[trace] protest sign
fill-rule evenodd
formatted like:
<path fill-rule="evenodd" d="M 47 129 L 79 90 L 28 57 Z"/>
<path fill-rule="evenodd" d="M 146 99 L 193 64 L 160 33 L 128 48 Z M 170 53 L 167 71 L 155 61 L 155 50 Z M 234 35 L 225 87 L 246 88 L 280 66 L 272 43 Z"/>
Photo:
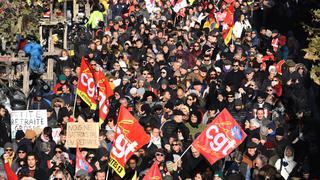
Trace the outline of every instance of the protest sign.
<path fill-rule="evenodd" d="M 11 114 L 11 132 L 13 140 L 17 131 L 18 130 L 22 130 L 25 132 L 27 129 L 31 129 L 38 128 L 42 129 L 47 126 L 47 110 L 13 110 Z"/>
<path fill-rule="evenodd" d="M 99 123 L 68 123 L 67 125 L 66 144 L 67 147 L 76 148 L 78 144 L 79 149 L 80 148 L 98 148 L 99 144 Z"/>
<path fill-rule="evenodd" d="M 52 128 L 52 137 L 55 142 L 58 143 L 58 141 L 60 138 L 60 136 L 61 128 Z"/>

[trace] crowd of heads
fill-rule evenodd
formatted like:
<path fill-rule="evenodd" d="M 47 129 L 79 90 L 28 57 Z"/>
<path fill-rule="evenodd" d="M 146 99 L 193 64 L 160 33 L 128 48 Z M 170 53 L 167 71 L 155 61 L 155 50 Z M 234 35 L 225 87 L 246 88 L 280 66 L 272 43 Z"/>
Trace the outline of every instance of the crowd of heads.
<path fill-rule="evenodd" d="M 95 24 L 89 21 L 87 29 L 81 32 L 74 46 L 74 56 L 70 56 L 68 50 L 62 50 L 61 56 L 56 59 L 54 71 L 56 75 L 55 86 L 44 86 L 39 88 L 30 104 L 30 110 L 47 109 L 48 126 L 41 131 L 31 130 L 17 132 L 16 141 L 10 142 L 10 114 L 5 107 L 0 106 L 1 126 L 8 138 L 1 137 L 1 146 L 5 151 L 2 159 L 9 163 L 14 173 L 21 177 L 64 179 L 74 178 L 79 179 L 105 179 L 107 173 L 109 178 L 121 179 L 116 173 L 109 169 L 107 164 L 116 129 L 119 108 L 122 104 L 132 113 L 150 136 L 152 140 L 136 152 L 127 162 L 125 179 L 130 179 L 135 176 L 143 177 L 154 162 L 158 162 L 162 176 L 166 179 L 238 179 L 250 178 L 257 179 L 287 179 L 292 177 L 309 178 L 310 170 L 307 153 L 303 151 L 306 142 L 304 138 L 305 126 L 310 115 L 306 90 L 308 85 L 307 68 L 302 64 L 296 62 L 299 45 L 292 32 L 282 34 L 276 30 L 270 30 L 266 27 L 258 27 L 256 14 L 263 13 L 273 6 L 273 1 L 263 0 L 260 4 L 239 0 L 229 3 L 225 1 L 198 1 L 178 12 L 173 11 L 171 1 L 158 1 L 152 13 L 148 13 L 145 2 L 135 3 L 119 0 L 110 4 L 103 21 Z M 82 56 L 94 71 L 103 70 L 114 91 L 114 95 L 109 100 L 109 112 L 101 127 L 99 134 L 100 145 L 98 149 L 81 148 L 81 154 L 95 170 L 91 173 L 81 170 L 75 172 L 75 149 L 66 147 L 66 124 L 72 121 L 85 122 L 99 122 L 98 111 L 92 111 L 76 93 Z M 229 111 L 248 136 L 244 142 L 231 154 L 211 165 L 193 146 L 182 156 L 192 142 L 214 119 L 225 107 Z M 234 6 L 233 20 L 234 22 L 231 40 L 227 44 L 222 34 L 225 29 L 223 21 L 230 6 Z M 107 11 L 100 3 L 93 3 L 91 14 Z M 56 143 L 52 137 L 52 128 L 62 128 L 59 139 Z"/>

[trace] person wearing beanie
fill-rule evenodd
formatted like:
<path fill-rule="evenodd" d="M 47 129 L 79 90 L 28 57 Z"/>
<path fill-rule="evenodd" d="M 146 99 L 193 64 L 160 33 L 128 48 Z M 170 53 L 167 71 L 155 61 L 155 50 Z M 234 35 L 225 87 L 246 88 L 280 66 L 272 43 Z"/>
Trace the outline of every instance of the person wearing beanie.
<path fill-rule="evenodd" d="M 10 142 L 6 142 L 3 148 L 4 150 L 4 154 L 2 155 L 2 159 L 5 158 L 6 158 L 6 160 L 9 164 L 11 168 L 14 161 L 15 157 L 15 152 L 13 148 L 14 148 L 12 143 Z"/>
<path fill-rule="evenodd" d="M 28 151 L 28 147 L 26 145 L 22 145 L 20 146 L 19 146 L 16 152 L 16 157 L 13 162 L 11 167 L 14 172 L 17 172 L 19 168 L 25 167 L 27 162 L 26 161 Z"/>
<path fill-rule="evenodd" d="M 286 147 L 287 146 L 290 144 L 289 140 L 285 137 L 284 128 L 282 127 L 277 127 L 275 135 L 276 135 L 275 140 L 275 149 L 273 153 L 273 156 L 270 158 L 269 163 L 270 165 L 274 165 L 275 161 L 280 158 L 283 158 L 283 154 Z"/>

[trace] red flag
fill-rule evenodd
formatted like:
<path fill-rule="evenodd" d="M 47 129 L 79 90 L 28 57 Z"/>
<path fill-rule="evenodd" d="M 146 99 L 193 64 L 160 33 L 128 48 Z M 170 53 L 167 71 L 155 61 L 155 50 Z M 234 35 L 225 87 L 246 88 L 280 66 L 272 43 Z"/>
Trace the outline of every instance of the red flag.
<path fill-rule="evenodd" d="M 109 112 L 109 98 L 113 95 L 113 91 L 110 85 L 108 80 L 103 73 L 102 70 L 98 70 L 100 71 L 94 73 L 95 81 L 96 79 L 96 84 L 98 88 L 99 92 L 99 99 L 98 97 L 99 103 L 99 120 L 100 124 L 104 121 L 107 116 Z"/>
<path fill-rule="evenodd" d="M 144 177 L 143 180 L 162 180 L 162 175 L 161 175 L 159 167 L 157 162 L 155 161 L 147 173 Z"/>
<path fill-rule="evenodd" d="M 93 75 L 90 67 L 87 63 L 83 56 L 82 58 L 80 70 L 79 79 L 77 90 L 76 92 L 89 107 L 94 110 L 96 109 L 96 101 L 95 96 L 96 92 L 96 88 Z"/>
<path fill-rule="evenodd" d="M 143 128 L 135 118 L 125 107 L 121 105 L 119 113 L 117 125 L 117 129 L 113 143 L 112 148 L 110 155 L 110 159 L 109 164 L 121 178 L 125 175 L 124 167 L 129 158 L 133 155 L 133 153 L 139 149 L 150 141 L 149 135 L 145 132 Z"/>
<path fill-rule="evenodd" d="M 228 111 L 227 109 L 224 109 L 207 127 L 198 137 L 191 145 L 198 150 L 212 165 L 218 160 L 226 156 L 232 152 L 236 147 L 240 145 L 247 136 L 245 133 Z"/>
<path fill-rule="evenodd" d="M 229 3 L 229 7 L 226 10 L 226 16 L 223 23 L 222 36 L 224 40 L 224 43 L 227 45 L 230 41 L 232 37 L 233 28 L 234 22 L 234 3 L 230 4 Z"/>
<path fill-rule="evenodd" d="M 93 171 L 93 169 L 90 165 L 85 159 L 82 155 L 80 151 L 78 146 L 77 145 L 76 154 L 76 173 L 78 170 L 82 170 L 80 169 L 87 171 L 89 173 Z"/>

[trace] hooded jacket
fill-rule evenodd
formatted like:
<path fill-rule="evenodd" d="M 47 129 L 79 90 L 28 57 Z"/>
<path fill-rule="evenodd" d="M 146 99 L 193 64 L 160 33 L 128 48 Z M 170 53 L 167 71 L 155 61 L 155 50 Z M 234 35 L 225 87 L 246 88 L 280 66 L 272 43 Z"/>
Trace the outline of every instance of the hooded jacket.
<path fill-rule="evenodd" d="M 285 179 L 289 179 L 290 174 L 293 170 L 294 168 L 297 164 L 294 160 L 294 150 L 291 146 L 287 146 L 284 152 L 284 158 L 280 159 L 279 158 L 275 164 L 276 169 L 279 171 L 280 171 L 281 176 Z M 289 148 L 292 152 L 292 156 L 290 157 L 287 156 L 286 153 Z"/>

